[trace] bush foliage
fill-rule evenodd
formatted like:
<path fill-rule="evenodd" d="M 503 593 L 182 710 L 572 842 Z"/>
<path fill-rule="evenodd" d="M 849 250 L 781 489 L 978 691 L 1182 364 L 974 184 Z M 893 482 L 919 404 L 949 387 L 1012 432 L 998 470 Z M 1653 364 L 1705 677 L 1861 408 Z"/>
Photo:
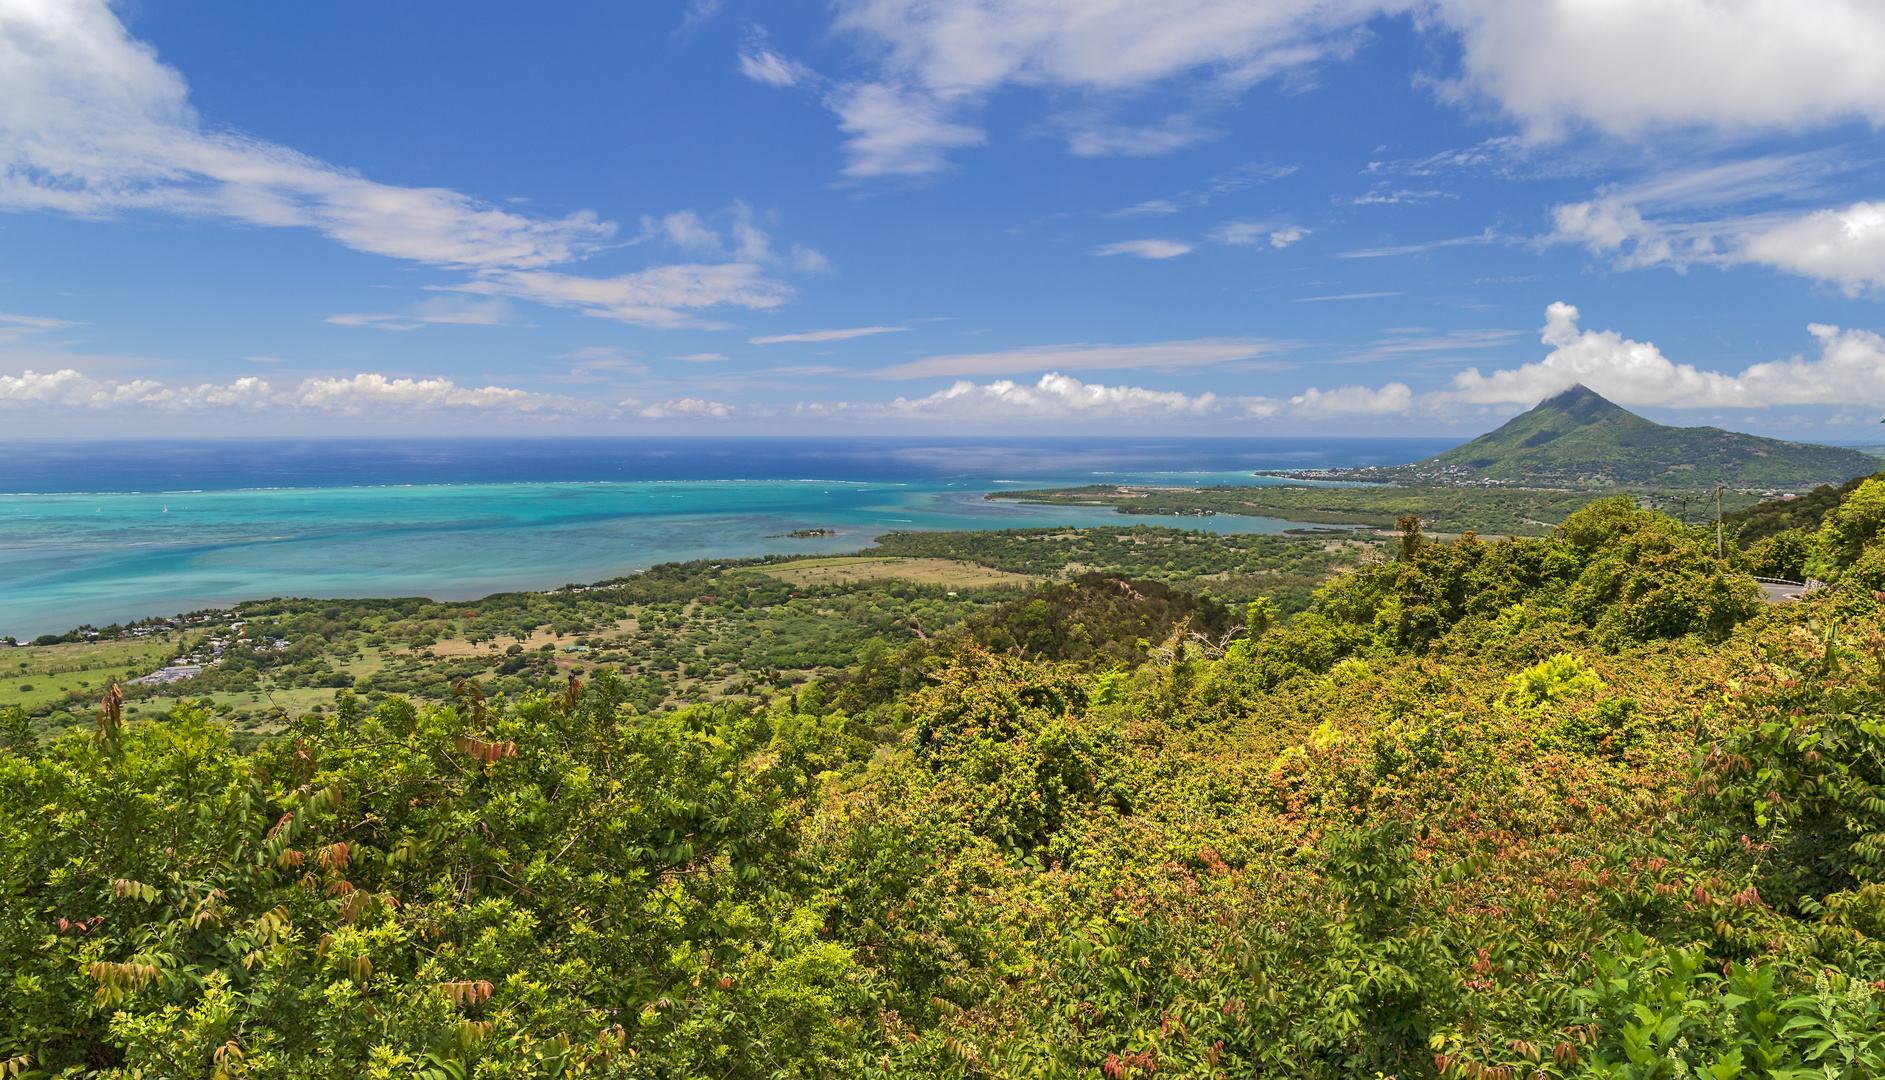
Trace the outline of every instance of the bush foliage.
<path fill-rule="evenodd" d="M 159 719 L 128 723 L 110 694 L 94 726 L 42 741 L 18 713 L 0 718 L 0 1063 L 8 1075 L 144 1077 L 1056 1077 L 1865 1078 L 1885 1074 L 1885 637 L 1880 595 L 1852 580 L 1885 541 L 1862 537 L 1841 585 L 1784 607 L 1760 604 L 1748 554 L 1717 559 L 1712 535 L 1618 500 L 1587 506 L 1548 539 L 1432 542 L 1408 519 L 1395 552 L 1336 576 L 1287 624 L 1266 601 L 1233 609 L 1122 574 L 1052 585 L 919 638 L 858 644 L 844 675 L 777 692 L 651 712 L 609 667 L 552 688 L 498 694 L 468 674 L 438 701 L 389 696 L 370 709 L 348 691 L 243 756 L 211 711 L 184 700 Z"/>

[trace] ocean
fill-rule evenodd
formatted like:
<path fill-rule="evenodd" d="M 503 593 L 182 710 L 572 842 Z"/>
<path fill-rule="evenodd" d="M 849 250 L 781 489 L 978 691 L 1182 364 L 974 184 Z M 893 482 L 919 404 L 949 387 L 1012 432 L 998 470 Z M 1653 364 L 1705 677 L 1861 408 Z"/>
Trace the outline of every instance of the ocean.
<path fill-rule="evenodd" d="M 1132 438 L 622 438 L 0 442 L 0 634 L 21 638 L 274 596 L 339 597 L 425 596 L 448 601 L 607 579 L 663 562 L 780 553 L 835 553 L 863 549 L 890 531 L 1128 524 L 1150 521 L 1097 508 L 1022 506 L 983 500 L 993 490 L 1124 482 L 1168 485 L 1267 484 L 1251 470 L 1405 463 L 1439 453 L 1455 441 L 1430 439 Z M 1181 520 L 1185 527 L 1241 532 L 1280 532 L 1288 522 L 1221 515 Z M 797 540 L 778 535 L 817 527 L 835 535 Z"/>

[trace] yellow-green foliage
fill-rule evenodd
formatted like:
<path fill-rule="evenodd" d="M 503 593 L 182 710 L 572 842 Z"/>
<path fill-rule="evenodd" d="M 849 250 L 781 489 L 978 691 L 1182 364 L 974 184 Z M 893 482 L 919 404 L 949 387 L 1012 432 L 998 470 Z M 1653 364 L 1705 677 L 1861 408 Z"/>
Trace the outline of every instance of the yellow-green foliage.
<path fill-rule="evenodd" d="M 203 711 L 0 749 L 0 1059 L 70 1076 L 929 1078 L 1466 1078 L 1878 1076 L 1885 1026 L 1871 985 L 1885 976 L 1885 630 L 1879 597 L 1851 587 L 1768 608 L 1694 530 L 1615 502 L 1591 508 L 1549 540 L 1407 544 L 1406 559 L 1357 569 L 1321 591 L 1314 610 L 1253 638 L 1155 650 L 1149 664 L 1101 673 L 940 636 L 919 651 L 861 654 L 848 682 L 776 698 L 639 714 L 611 674 L 565 693 L 489 702 L 468 682 L 450 707 L 342 702 L 244 759 Z M 857 718 L 863 687 L 893 696 L 903 726 L 873 729 Z"/>
<path fill-rule="evenodd" d="M 1518 708 L 1530 708 L 1555 703 L 1603 689 L 1603 683 L 1581 658 L 1565 653 L 1558 653 L 1507 678 L 1504 704 Z"/>
<path fill-rule="evenodd" d="M 1867 480 L 1843 500 L 1840 506 L 1823 517 L 1817 537 L 1821 557 L 1835 572 L 1856 563 L 1885 523 L 1885 479 L 1874 478 Z"/>

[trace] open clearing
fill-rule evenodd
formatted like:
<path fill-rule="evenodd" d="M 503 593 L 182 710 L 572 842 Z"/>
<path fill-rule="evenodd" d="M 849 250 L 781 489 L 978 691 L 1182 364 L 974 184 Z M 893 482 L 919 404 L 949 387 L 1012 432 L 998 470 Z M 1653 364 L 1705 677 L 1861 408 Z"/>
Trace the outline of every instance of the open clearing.
<path fill-rule="evenodd" d="M 943 559 L 850 557 L 800 560 L 759 571 L 777 579 L 796 585 L 846 584 L 867 581 L 901 580 L 924 584 L 954 587 L 1023 587 L 1036 580 L 1027 576 L 992 569 L 972 563 Z"/>

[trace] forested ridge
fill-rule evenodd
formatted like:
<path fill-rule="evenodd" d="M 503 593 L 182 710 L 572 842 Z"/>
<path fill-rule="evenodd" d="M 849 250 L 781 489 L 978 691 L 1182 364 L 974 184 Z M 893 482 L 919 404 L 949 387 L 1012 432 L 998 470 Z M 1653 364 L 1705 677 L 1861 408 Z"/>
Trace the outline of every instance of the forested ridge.
<path fill-rule="evenodd" d="M 638 699 L 633 666 L 596 657 L 570 678 L 467 673 L 433 697 L 342 688 L 242 754 L 215 712 L 187 698 L 134 722 L 110 693 L 94 724 L 46 737 L 13 709 L 0 730 L 0 1068 L 13 1075 L 287 1077 L 1484 1077 L 1858 1077 L 1885 1074 L 1885 615 L 1885 480 L 1868 480 L 1806 528 L 1716 558 L 1715 533 L 1612 499 L 1582 508 L 1546 539 L 1430 541 L 1410 516 L 1391 549 L 1343 567 L 1299 609 L 1118 571 L 1083 571 L 1024 593 L 905 599 L 938 605 L 932 618 L 839 589 L 885 632 L 856 634 L 846 663 L 801 681 L 764 679 L 690 703 Z M 708 565 L 636 614 L 686 626 L 704 606 L 732 618 L 728 566 Z M 1749 572 L 1794 556 L 1834 586 L 1787 605 L 1764 605 Z M 605 588 L 589 624 L 619 617 Z"/>

